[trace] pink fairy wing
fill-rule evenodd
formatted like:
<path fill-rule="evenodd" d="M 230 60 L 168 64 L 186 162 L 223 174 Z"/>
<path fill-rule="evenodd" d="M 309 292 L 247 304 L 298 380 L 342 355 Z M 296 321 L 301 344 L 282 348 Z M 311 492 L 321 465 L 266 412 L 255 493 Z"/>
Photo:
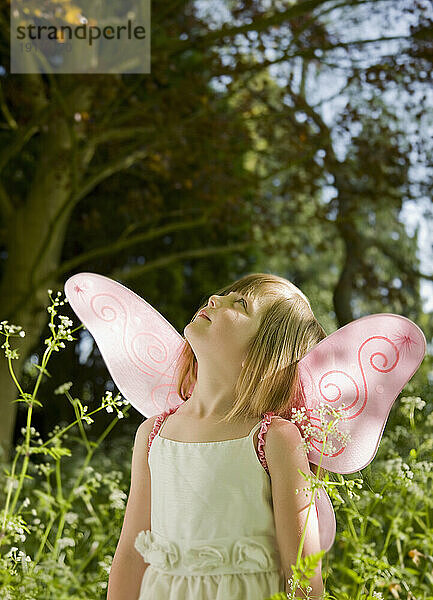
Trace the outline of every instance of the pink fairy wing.
<path fill-rule="evenodd" d="M 324 489 L 317 490 L 315 501 L 319 528 L 320 548 L 326 552 L 330 550 L 335 540 L 336 530 L 336 522 L 334 510 L 330 499 L 327 493 Z"/>
<path fill-rule="evenodd" d="M 320 419 L 310 412 L 321 401 L 337 409 L 344 403 L 342 417 L 337 426 L 340 431 L 350 434 L 351 439 L 345 447 L 336 437 L 330 437 L 335 448 L 332 453 L 324 453 L 322 465 L 327 470 L 343 474 L 355 472 L 364 468 L 370 463 L 376 454 L 389 412 L 397 396 L 416 371 L 423 359 L 426 348 L 426 340 L 420 328 L 407 318 L 388 313 L 365 316 L 348 324 L 328 336 L 310 351 L 299 363 L 301 396 L 309 414 L 309 422 L 320 431 Z M 309 452 L 309 461 L 315 464 L 319 463 L 322 446 L 319 434 L 316 439 L 313 434 L 312 439 L 313 448 Z M 332 420 L 330 415 L 326 420 Z"/>
<path fill-rule="evenodd" d="M 331 437 L 334 447 L 333 453 L 324 453 L 321 465 L 329 471 L 341 473 L 353 473 L 366 467 L 376 454 L 389 412 L 397 396 L 419 367 L 425 354 L 426 344 L 423 332 L 409 319 L 393 314 L 385 313 L 367 316 L 351 322 L 328 336 L 310 351 L 299 363 L 301 399 L 306 407 L 309 421 L 320 433 L 320 418 L 312 411 L 320 401 L 337 409 L 344 403 L 343 415 L 337 426 L 339 430 L 350 435 L 351 439 L 345 447 L 338 439 Z M 324 490 L 320 490 L 320 498 L 316 498 L 316 509 L 318 518 L 321 547 L 326 552 L 333 546 L 336 532 L 335 514 L 329 497 Z M 308 455 L 309 461 L 318 466 L 323 445 L 319 436 L 310 438 L 313 446 Z M 324 421 L 332 419 L 330 414 Z"/>
<path fill-rule="evenodd" d="M 80 273 L 69 278 L 65 284 L 65 293 L 72 308 L 95 339 L 112 378 L 123 395 L 140 413 L 147 417 L 158 414 L 176 406 L 182 402 L 175 389 L 174 373 L 178 355 L 185 341 L 166 319 L 148 303 L 126 287 L 106 277 L 92 273 Z"/>

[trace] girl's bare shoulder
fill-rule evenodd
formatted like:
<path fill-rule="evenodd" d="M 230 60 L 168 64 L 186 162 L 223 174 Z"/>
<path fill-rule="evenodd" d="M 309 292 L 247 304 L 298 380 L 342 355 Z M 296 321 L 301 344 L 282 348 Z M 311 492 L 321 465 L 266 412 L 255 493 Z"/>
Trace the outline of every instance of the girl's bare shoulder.
<path fill-rule="evenodd" d="M 271 421 L 266 436 L 265 454 L 270 468 L 272 464 L 277 463 L 279 458 L 288 454 L 287 452 L 302 451 L 301 447 L 303 440 L 301 433 L 295 423 L 281 417 L 274 417 Z"/>
<path fill-rule="evenodd" d="M 142 441 L 146 441 L 151 433 L 156 420 L 159 415 L 155 415 L 145 419 L 138 427 L 136 433 L 136 438 L 138 438 Z"/>
<path fill-rule="evenodd" d="M 271 420 L 270 424 L 267 431 L 272 432 L 270 436 L 281 435 L 287 435 L 291 432 L 295 432 L 295 429 L 299 434 L 299 430 L 295 423 L 287 419 L 280 416 L 273 416 Z"/>

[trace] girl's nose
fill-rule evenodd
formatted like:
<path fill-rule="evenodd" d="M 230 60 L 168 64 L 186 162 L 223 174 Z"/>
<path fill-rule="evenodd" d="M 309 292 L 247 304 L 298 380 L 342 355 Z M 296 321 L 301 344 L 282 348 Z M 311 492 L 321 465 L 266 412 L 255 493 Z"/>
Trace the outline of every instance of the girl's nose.
<path fill-rule="evenodd" d="M 208 302 L 208 306 L 215 307 L 217 303 L 218 296 L 214 295 L 211 295 L 209 298 Z"/>

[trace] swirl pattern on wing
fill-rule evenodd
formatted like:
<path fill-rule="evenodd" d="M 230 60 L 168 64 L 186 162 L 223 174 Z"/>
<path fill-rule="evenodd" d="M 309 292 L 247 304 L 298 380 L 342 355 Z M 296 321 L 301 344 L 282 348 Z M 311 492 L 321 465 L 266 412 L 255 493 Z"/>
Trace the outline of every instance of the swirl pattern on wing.
<path fill-rule="evenodd" d="M 133 365 L 144 374 L 152 377 L 156 375 L 167 376 L 166 369 L 162 370 L 156 367 L 167 362 L 168 353 L 168 348 L 166 343 L 160 337 L 149 331 L 141 331 L 134 333 L 131 339 L 130 332 L 135 332 L 137 325 L 137 319 L 135 319 L 134 328 L 131 327 L 130 320 L 127 309 L 119 299 L 108 293 L 94 294 L 89 302 L 95 316 L 107 322 L 113 323 L 117 321 L 121 330 L 124 351 Z"/>
<path fill-rule="evenodd" d="M 323 445 L 322 436 L 322 429 L 319 416 L 312 411 L 320 401 L 325 401 L 329 405 L 341 411 L 341 423 L 358 418 L 364 410 L 369 398 L 369 391 L 367 370 L 364 366 L 369 366 L 375 371 L 386 374 L 394 370 L 397 366 L 400 356 L 398 347 L 387 336 L 375 335 L 366 339 L 357 349 L 358 376 L 361 380 L 357 382 L 356 378 L 346 371 L 334 369 L 328 371 L 321 376 L 318 382 L 318 393 L 313 395 L 316 399 L 315 405 L 309 407 L 309 419 L 313 427 L 318 433 L 316 438 L 313 434 L 310 439 L 312 446 L 321 454 Z M 335 457 L 341 454 L 345 449 L 341 442 L 335 436 L 329 435 L 335 449 L 335 452 L 324 452 L 324 457 Z M 329 423 L 333 416 L 328 414 L 323 417 L 325 423 Z M 309 373 L 310 381 L 314 386 L 313 375 Z M 385 348 L 380 348 L 376 345 L 385 343 Z M 373 344 L 373 348 L 366 348 L 366 346 Z M 366 350 L 368 354 L 365 358 Z"/>
<path fill-rule="evenodd" d="M 184 346 L 184 340 L 165 318 L 148 303 L 123 285 L 108 278 L 94 273 L 81 273 L 71 277 L 65 284 L 65 292 L 72 307 L 94 338 L 114 381 L 121 392 L 137 410 L 148 417 L 159 413 L 169 407 L 179 405 L 180 399 L 176 391 L 175 372 L 179 350 Z"/>

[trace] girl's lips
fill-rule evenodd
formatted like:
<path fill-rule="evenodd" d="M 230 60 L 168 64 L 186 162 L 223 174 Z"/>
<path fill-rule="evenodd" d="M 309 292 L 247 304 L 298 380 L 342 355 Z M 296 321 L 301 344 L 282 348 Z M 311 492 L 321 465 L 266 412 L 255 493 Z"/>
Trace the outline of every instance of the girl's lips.
<path fill-rule="evenodd" d="M 200 312 L 198 316 L 201 317 L 202 317 L 210 321 L 211 321 L 209 317 L 208 317 L 204 311 L 202 312 Z"/>

